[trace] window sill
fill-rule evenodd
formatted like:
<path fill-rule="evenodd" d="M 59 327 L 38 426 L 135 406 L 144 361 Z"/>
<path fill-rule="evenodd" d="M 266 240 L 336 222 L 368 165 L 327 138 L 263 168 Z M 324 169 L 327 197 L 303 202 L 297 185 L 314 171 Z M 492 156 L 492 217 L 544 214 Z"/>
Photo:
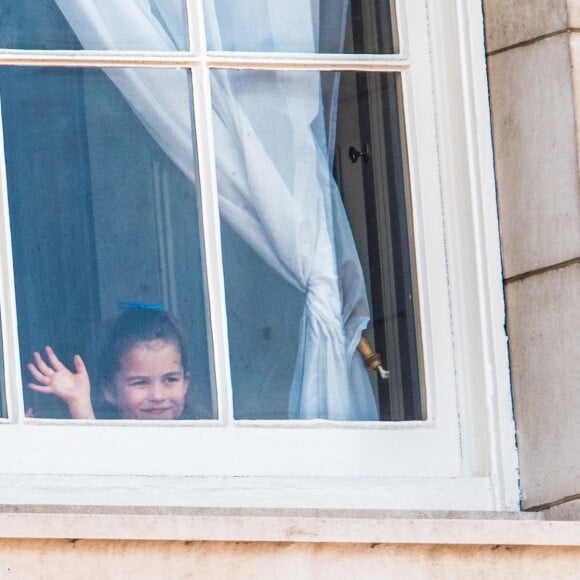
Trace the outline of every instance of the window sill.
<path fill-rule="evenodd" d="M 580 522 L 560 521 L 547 521 L 539 514 L 496 512 L 402 512 L 379 510 L 306 510 L 178 508 L 27 506 L 1 506 L 0 511 L 0 538 L 123 540 L 148 541 L 152 540 L 181 541 L 339 543 L 486 545 L 557 546 L 580 546 Z"/>

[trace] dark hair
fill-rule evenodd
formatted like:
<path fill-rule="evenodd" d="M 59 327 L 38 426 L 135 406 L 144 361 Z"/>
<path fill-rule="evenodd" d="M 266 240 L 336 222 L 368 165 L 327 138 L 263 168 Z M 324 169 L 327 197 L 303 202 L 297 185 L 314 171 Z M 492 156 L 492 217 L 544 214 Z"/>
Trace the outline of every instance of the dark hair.
<path fill-rule="evenodd" d="M 99 369 L 101 382 L 113 383 L 114 376 L 120 369 L 120 362 L 125 353 L 139 343 L 160 340 L 173 343 L 178 347 L 181 357 L 181 362 L 184 372 L 188 372 L 188 359 L 182 335 L 176 324 L 167 312 L 160 310 L 138 309 L 128 309 L 119 315 L 110 328 L 101 350 Z"/>

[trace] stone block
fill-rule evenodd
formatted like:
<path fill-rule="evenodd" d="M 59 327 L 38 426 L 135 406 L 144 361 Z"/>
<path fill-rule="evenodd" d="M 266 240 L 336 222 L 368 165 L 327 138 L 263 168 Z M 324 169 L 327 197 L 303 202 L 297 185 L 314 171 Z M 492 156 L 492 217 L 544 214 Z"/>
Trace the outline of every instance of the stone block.
<path fill-rule="evenodd" d="M 544 272 L 506 285 L 508 330 L 517 439 L 519 452 L 523 506 L 528 507 L 547 503 L 580 493 L 580 422 L 578 415 L 580 404 L 580 262 L 562 268 Z"/>
<path fill-rule="evenodd" d="M 580 498 L 574 500 L 568 501 L 545 510 L 546 511 L 541 512 L 546 520 L 576 521 L 580 521 Z"/>
<path fill-rule="evenodd" d="M 506 278 L 580 257 L 580 196 L 578 184 L 578 170 L 575 99 L 571 66 L 569 35 L 559 35 L 542 41 L 493 55 L 488 60 L 495 159 L 504 270 Z"/>
<path fill-rule="evenodd" d="M 483 0 L 484 7 L 487 51 L 492 52 L 540 37 L 566 30 L 568 26 L 567 0 Z M 570 4 L 575 4 L 577 0 L 569 0 Z M 580 13 L 580 6 L 575 9 Z"/>

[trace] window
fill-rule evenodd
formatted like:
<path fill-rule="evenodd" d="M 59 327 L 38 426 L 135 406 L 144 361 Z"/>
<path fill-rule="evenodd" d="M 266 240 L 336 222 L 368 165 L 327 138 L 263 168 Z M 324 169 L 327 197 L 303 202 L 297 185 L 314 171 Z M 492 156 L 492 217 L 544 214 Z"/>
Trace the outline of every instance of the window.
<path fill-rule="evenodd" d="M 255 4 L 210 1 L 101 3 L 56 1 L 5 8 L 0 27 L 0 100 L 3 141 L 2 186 L 2 303 L 8 416 L 0 430 L 4 449 L 12 449 L 2 467 L 15 477 L 51 474 L 54 488 L 64 476 L 102 481 L 109 498 L 116 481 L 123 481 L 125 502 L 140 476 L 174 479 L 180 502 L 225 505 L 325 505 L 405 507 L 414 488 L 426 506 L 448 505 L 452 496 L 462 505 L 506 507 L 510 501 L 501 470 L 510 456 L 496 424 L 508 421 L 500 329 L 497 233 L 487 214 L 494 208 L 480 200 L 489 162 L 478 150 L 489 150 L 450 115 L 454 102 L 470 105 L 461 83 L 475 80 L 444 59 L 464 37 L 443 35 L 457 18 L 467 39 L 476 39 L 475 1 L 468 14 L 417 2 L 411 14 L 398 2 L 299 2 L 285 8 L 270 0 Z M 123 311 L 136 318 L 167 310 L 177 322 L 184 343 L 172 372 L 126 370 L 127 389 L 120 380 L 134 347 L 118 350 L 111 373 L 99 353 L 110 353 L 106 321 Z M 71 398 L 54 395 L 52 378 L 58 368 L 45 344 L 70 368 L 80 372 L 79 352 L 91 381 L 91 408 L 98 419 L 72 412 Z M 183 387 L 173 406 L 143 407 L 139 394 L 154 374 Z M 383 355 L 384 376 L 367 372 L 357 348 L 362 330 Z M 239 486 L 262 487 L 270 498 L 237 492 Z M 487 405 L 501 387 L 502 408 Z M 465 216 L 481 225 L 481 235 L 468 227 Z M 460 114 L 474 124 L 480 118 L 467 109 Z M 149 338 L 131 343 L 140 347 L 154 343 Z"/>

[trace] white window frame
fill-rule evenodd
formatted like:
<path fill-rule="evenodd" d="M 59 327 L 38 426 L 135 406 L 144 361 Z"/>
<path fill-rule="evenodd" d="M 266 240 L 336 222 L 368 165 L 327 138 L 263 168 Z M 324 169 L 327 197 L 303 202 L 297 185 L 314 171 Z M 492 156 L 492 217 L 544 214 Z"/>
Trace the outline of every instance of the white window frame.
<path fill-rule="evenodd" d="M 0 154 L 0 307 L 10 419 L 0 421 L 0 503 L 34 503 L 215 506 L 230 507 L 305 507 L 496 510 L 518 509 L 517 469 L 504 325 L 504 309 L 480 0 L 413 0 L 396 2 L 401 52 L 395 55 L 365 55 L 241 54 L 206 52 L 201 17 L 201 0 L 190 0 L 190 33 L 200 44 L 190 53 L 170 53 L 0 51 L 0 65 L 73 66 L 179 66 L 192 68 L 201 191 L 201 208 L 214 358 L 220 420 L 170 423 L 79 422 L 28 419 L 24 417 L 5 170 Z M 401 73 L 406 135 L 426 397 L 427 420 L 398 423 L 314 421 L 233 421 L 221 255 L 209 83 L 210 68 L 223 68 L 380 71 Z"/>

